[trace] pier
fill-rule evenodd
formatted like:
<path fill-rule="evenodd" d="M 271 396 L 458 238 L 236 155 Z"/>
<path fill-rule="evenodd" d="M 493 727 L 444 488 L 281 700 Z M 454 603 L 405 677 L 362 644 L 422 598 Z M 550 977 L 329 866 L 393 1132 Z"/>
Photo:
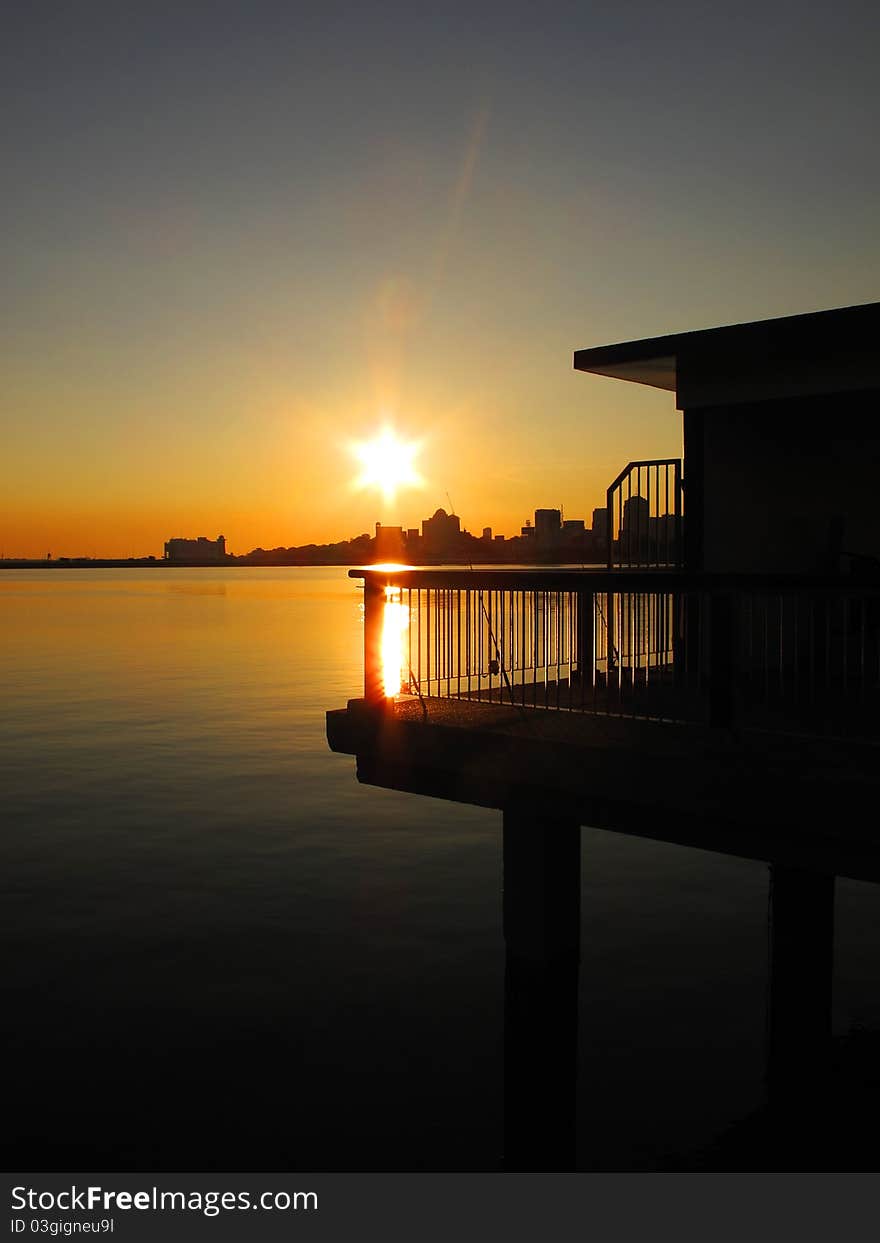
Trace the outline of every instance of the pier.
<path fill-rule="evenodd" d="M 760 861 L 767 865 L 770 934 L 766 1064 L 768 1111 L 785 1136 L 777 1169 L 824 1161 L 808 1137 L 828 1136 L 833 968 L 835 876 L 880 882 L 880 839 L 875 811 L 880 790 L 880 512 L 876 504 L 879 303 L 577 351 L 576 369 L 671 391 L 682 414 L 683 457 L 630 462 L 608 487 L 606 569 L 352 570 L 364 583 L 364 696 L 326 714 L 330 748 L 355 757 L 359 782 L 496 809 L 502 821 L 506 966 L 505 1165 L 512 1169 L 573 1169 L 572 1081 L 577 1030 L 580 827 L 586 825 Z"/>
<path fill-rule="evenodd" d="M 331 748 L 355 756 L 359 782 L 498 810 L 503 841 L 503 911 L 505 946 L 505 1166 L 511 1169 L 573 1169 L 580 898 L 580 826 L 587 825 L 766 862 L 771 925 L 767 1063 L 768 1103 L 790 1121 L 815 1104 L 830 1056 L 834 877 L 880 882 L 880 853 L 875 819 L 862 813 L 880 794 L 878 750 L 880 586 L 753 578 L 725 582 L 720 610 L 717 583 L 645 572 L 352 570 L 365 581 L 364 696 L 326 715 Z M 608 635 L 609 614 L 620 629 Z"/>

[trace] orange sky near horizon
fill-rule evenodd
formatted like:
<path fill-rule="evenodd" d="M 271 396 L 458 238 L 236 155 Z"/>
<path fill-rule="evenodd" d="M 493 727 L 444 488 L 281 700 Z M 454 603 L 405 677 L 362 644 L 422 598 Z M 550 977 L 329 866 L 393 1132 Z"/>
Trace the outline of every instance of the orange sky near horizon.
<path fill-rule="evenodd" d="M 167 455 L 159 444 L 120 452 L 113 473 L 103 478 L 85 462 L 78 478 L 82 500 L 65 483 L 72 461 L 47 461 L 40 471 L 39 487 L 8 485 L 0 518 L 2 557 L 85 556 L 100 557 L 161 556 L 166 538 L 225 535 L 230 552 L 350 539 L 363 532 L 373 533 L 376 521 L 416 528 L 439 507 L 459 513 L 463 527 L 478 535 L 487 524 L 498 534 L 515 535 L 537 507 L 563 507 L 567 516 L 590 519 L 592 508 L 604 503 L 604 489 L 628 457 L 646 452 L 642 425 L 632 413 L 627 421 L 631 450 L 628 456 L 622 436 L 617 456 L 607 437 L 572 434 L 549 461 L 536 444 L 532 469 L 506 446 L 503 422 L 457 430 L 453 418 L 426 434 L 414 421 L 376 419 L 353 428 L 351 439 L 325 440 L 319 426 L 272 427 L 260 448 L 252 446 L 247 461 L 212 467 L 201 461 L 200 451 Z M 387 499 L 377 486 L 354 487 L 360 468 L 349 447 L 356 433 L 361 439 L 373 436 L 388 422 L 403 439 L 422 442 L 415 462 L 424 481 L 418 486 L 403 486 Z M 668 401 L 652 437 L 658 457 L 680 451 L 680 419 Z"/>
<path fill-rule="evenodd" d="M 563 507 L 567 516 L 589 519 L 593 507 L 604 503 L 604 489 L 629 457 L 674 455 L 680 451 L 681 430 L 672 395 L 573 372 L 568 351 L 542 372 L 485 374 L 480 343 L 461 343 L 444 375 L 425 376 L 434 392 L 420 392 L 420 375 L 408 376 L 396 326 L 384 353 L 396 345 L 397 365 L 366 359 L 358 376 L 313 405 L 268 373 L 248 392 L 242 374 L 219 377 L 215 367 L 193 375 L 181 391 L 172 377 L 159 377 L 150 395 L 140 395 L 130 419 L 118 419 L 115 412 L 126 394 L 92 389 L 90 405 L 75 417 L 75 437 L 53 435 L 51 421 L 33 400 L 31 417 L 8 434 L 19 460 L 31 459 L 29 470 L 7 474 L 0 513 L 0 557 L 161 556 L 167 538 L 225 535 L 230 552 L 342 540 L 374 530 L 376 521 L 415 528 L 438 507 L 455 508 L 465 529 L 515 535 L 537 507 Z M 401 488 L 390 500 L 377 487 L 355 488 L 361 469 L 353 445 L 375 437 L 387 425 L 405 442 L 417 441 L 421 486 Z M 39 399 L 45 410 L 71 401 L 69 377 L 62 397 L 44 385 Z M 178 403 L 190 415 L 170 413 Z M 27 395 L 28 378 L 22 375 L 21 393 Z"/>

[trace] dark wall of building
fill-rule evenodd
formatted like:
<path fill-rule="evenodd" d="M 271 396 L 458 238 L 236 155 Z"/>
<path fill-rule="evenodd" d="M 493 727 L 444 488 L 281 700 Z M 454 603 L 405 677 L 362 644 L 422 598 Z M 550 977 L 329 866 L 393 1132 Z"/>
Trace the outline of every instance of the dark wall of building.
<path fill-rule="evenodd" d="M 685 501 L 686 565 L 711 572 L 770 572 L 819 573 L 836 572 L 847 554 L 858 557 L 880 557 L 880 490 L 877 485 L 880 455 L 880 391 L 711 407 L 685 411 Z"/>

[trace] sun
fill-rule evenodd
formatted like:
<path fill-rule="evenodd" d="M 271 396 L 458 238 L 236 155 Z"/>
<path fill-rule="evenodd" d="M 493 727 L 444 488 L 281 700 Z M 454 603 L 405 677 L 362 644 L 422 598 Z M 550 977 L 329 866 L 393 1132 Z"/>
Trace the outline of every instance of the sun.
<path fill-rule="evenodd" d="M 393 500 L 398 490 L 407 487 L 419 487 L 424 482 L 415 468 L 414 460 L 421 446 L 416 442 L 405 443 L 399 439 L 390 427 L 386 427 L 371 441 L 353 445 L 353 452 L 363 468 L 360 477 L 355 481 L 358 488 L 377 487 L 386 501 Z"/>

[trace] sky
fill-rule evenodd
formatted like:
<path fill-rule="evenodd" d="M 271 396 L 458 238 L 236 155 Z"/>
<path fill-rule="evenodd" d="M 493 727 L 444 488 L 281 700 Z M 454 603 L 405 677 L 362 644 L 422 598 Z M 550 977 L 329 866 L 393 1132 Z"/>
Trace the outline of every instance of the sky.
<path fill-rule="evenodd" d="M 6 14 L 0 69 L 4 190 L 0 200 L 0 258 L 5 296 L 0 307 L 0 556 L 159 556 L 168 537 L 225 534 L 230 552 L 350 538 L 383 522 L 414 526 L 440 506 L 454 509 L 468 529 L 514 534 L 536 507 L 563 507 L 566 517 L 587 517 L 627 460 L 679 455 L 682 429 L 671 394 L 572 371 L 573 351 L 612 342 L 878 300 L 880 21 L 875 4 L 727 3 L 407 3 L 190 0 L 185 4 L 32 0 Z M 389 498 L 351 485 L 360 471 L 352 449 L 387 425 L 418 445 L 421 485 Z"/>

